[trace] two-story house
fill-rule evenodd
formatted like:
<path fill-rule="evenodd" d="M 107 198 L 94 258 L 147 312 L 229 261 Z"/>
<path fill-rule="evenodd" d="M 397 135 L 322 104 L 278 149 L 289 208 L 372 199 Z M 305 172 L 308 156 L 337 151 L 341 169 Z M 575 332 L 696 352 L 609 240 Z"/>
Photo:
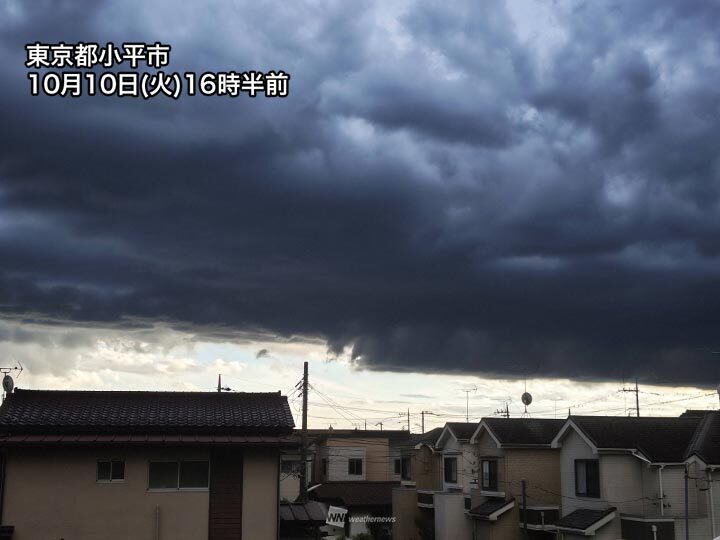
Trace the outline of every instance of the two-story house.
<path fill-rule="evenodd" d="M 413 540 L 427 538 L 434 534 L 434 493 L 443 490 L 442 465 L 442 454 L 436 451 L 435 444 L 445 428 L 439 427 L 422 434 L 415 434 L 410 437 L 406 446 L 401 449 L 401 486 L 393 488 L 392 497 L 393 515 L 395 519 L 392 532 L 394 540 Z"/>
<path fill-rule="evenodd" d="M 471 502 L 471 489 L 477 486 L 477 476 L 479 464 L 477 450 L 470 440 L 478 427 L 478 423 L 466 423 L 452 422 L 446 424 L 435 445 L 436 451 L 441 457 L 441 470 L 442 490 L 433 494 L 433 502 L 435 533 L 436 540 L 448 540 L 460 538 L 471 538 L 471 521 L 465 517 Z"/>
<path fill-rule="evenodd" d="M 93 540 L 97 539 L 220 540 L 227 538 L 276 539 L 278 531 L 280 456 L 284 449 L 297 449 L 299 441 L 292 435 L 293 419 L 286 397 L 273 393 L 82 391 L 17 390 L 8 396 L 0 408 L 0 516 L 3 525 L 13 528 L 13 540 L 60 539 Z"/>
<path fill-rule="evenodd" d="M 681 540 L 687 538 L 698 540 L 709 540 L 715 536 L 713 520 L 719 509 L 711 494 L 712 478 L 718 459 L 718 412 L 707 412 L 672 418 L 598 417 L 570 416 L 552 443 L 560 449 L 562 516 L 557 524 L 558 532 L 567 539 L 584 536 L 633 540 Z"/>
<path fill-rule="evenodd" d="M 478 486 L 472 490 L 470 507 L 467 512 L 472 521 L 473 538 L 491 540 L 521 540 L 526 525 L 529 539 L 548 540 L 555 536 L 555 527 L 560 511 L 560 451 L 551 447 L 552 441 L 564 424 L 565 420 L 526 418 L 501 418 L 491 417 L 482 419 L 470 441 L 477 448 L 478 462 Z M 523 493 L 526 501 L 523 506 Z"/>
<path fill-rule="evenodd" d="M 410 435 L 407 431 L 393 430 L 334 430 L 320 431 L 316 430 L 311 433 L 314 440 L 313 449 L 312 485 L 309 489 L 313 499 L 348 509 L 348 516 L 356 518 L 363 516 L 390 517 L 392 510 L 392 488 L 399 486 L 402 475 L 402 448 L 406 446 Z M 349 537 L 367 531 L 367 527 L 361 522 L 351 522 L 349 518 L 345 532 Z"/>

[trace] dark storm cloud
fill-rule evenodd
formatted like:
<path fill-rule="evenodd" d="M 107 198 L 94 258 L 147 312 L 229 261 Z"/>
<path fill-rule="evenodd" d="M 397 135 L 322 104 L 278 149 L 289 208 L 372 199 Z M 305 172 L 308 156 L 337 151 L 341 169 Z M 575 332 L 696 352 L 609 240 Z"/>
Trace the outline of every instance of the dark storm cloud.
<path fill-rule="evenodd" d="M 635 376 L 659 383 L 713 385 L 720 376 L 716 330 L 720 323 L 720 237 L 718 141 L 720 137 L 720 59 L 716 2 L 623 2 L 542 4 L 563 36 L 559 44 L 520 38 L 520 21 L 499 4 L 417 2 L 400 9 L 375 3 L 320 2 L 293 3 L 279 10 L 262 3 L 207 8 L 135 3 L 6 3 L 0 27 L 4 90 L 0 113 L 0 306 L 7 319 L 70 325 L 129 328 L 162 322 L 210 339 L 234 339 L 244 334 L 323 339 L 336 354 L 349 347 L 359 367 L 370 369 L 568 377 L 595 380 Z M 288 100 L 183 98 L 178 101 L 29 98 L 22 45 L 34 41 L 163 41 L 173 44 L 172 69 L 284 69 L 293 75 Z M 0 340 L 28 340 L 32 333 L 6 330 Z"/>

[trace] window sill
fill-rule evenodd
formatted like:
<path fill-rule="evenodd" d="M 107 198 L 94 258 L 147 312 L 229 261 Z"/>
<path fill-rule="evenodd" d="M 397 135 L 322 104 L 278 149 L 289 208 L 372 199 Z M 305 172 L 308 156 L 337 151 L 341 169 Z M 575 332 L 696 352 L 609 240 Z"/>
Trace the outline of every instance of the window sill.
<path fill-rule="evenodd" d="M 482 496 L 495 497 L 501 497 L 499 498 L 505 497 L 505 493 L 493 490 L 489 490 L 481 489 L 480 493 Z"/>
<path fill-rule="evenodd" d="M 106 485 L 109 484 L 124 484 L 126 480 L 96 480 L 96 484 Z"/>
<path fill-rule="evenodd" d="M 152 493 L 160 493 L 181 492 L 205 492 L 209 491 L 209 488 L 147 488 L 145 492 Z"/>

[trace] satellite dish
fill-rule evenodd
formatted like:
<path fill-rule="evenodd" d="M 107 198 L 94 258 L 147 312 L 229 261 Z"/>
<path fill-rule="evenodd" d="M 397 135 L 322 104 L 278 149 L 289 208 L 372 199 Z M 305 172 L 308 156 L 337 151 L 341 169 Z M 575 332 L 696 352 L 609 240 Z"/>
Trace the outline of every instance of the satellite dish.
<path fill-rule="evenodd" d="M 3 379 L 2 382 L 3 389 L 5 393 L 9 394 L 13 392 L 14 386 L 14 382 L 12 377 L 8 374 L 6 374 Z"/>
<path fill-rule="evenodd" d="M 526 392 L 524 392 L 521 398 L 522 402 L 526 407 L 532 403 L 532 397 L 530 393 Z"/>

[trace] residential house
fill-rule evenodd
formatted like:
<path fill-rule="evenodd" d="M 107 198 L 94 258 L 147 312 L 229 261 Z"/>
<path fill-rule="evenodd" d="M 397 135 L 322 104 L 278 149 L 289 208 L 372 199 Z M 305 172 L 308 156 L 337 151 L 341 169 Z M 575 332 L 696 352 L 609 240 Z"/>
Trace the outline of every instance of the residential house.
<path fill-rule="evenodd" d="M 0 409 L 0 450 L 2 454 L 0 504 L 2 524 L 14 528 L 13 540 L 34 540 L 44 538 L 83 540 L 175 540 L 276 539 L 278 534 L 278 497 L 281 451 L 298 447 L 298 439 L 292 435 L 293 419 L 286 398 L 278 393 L 144 392 L 113 391 L 40 391 L 19 389 L 7 396 Z"/>
<path fill-rule="evenodd" d="M 491 417 L 482 419 L 469 442 L 476 447 L 478 459 L 478 485 L 471 490 L 471 500 L 467 513 L 472 522 L 473 532 L 471 538 L 487 540 L 520 540 L 523 536 L 523 527 L 527 525 L 527 538 L 533 540 L 549 540 L 555 536 L 555 525 L 560 515 L 560 451 L 551 447 L 553 440 L 564 424 L 564 420 L 532 418 L 511 418 Z M 525 501 L 523 505 L 523 485 Z"/>
<path fill-rule="evenodd" d="M 479 464 L 477 450 L 470 440 L 478 427 L 478 423 L 466 423 L 452 422 L 446 424 L 435 444 L 435 450 L 441 457 L 442 477 L 442 490 L 433 493 L 432 501 L 434 516 L 435 540 L 452 540 L 471 537 L 471 521 L 466 518 L 465 511 L 469 509 L 471 500 L 471 489 L 477 486 L 477 476 Z"/>
<path fill-rule="evenodd" d="M 420 538 L 429 538 L 434 532 L 434 493 L 443 490 L 442 465 L 442 455 L 435 451 L 435 444 L 445 428 L 439 427 L 425 433 L 412 435 L 401 452 L 400 464 L 395 465 L 396 469 L 400 465 L 401 477 L 401 486 L 393 488 L 392 497 L 393 515 L 395 519 L 392 532 L 394 540 L 414 540 Z"/>
<path fill-rule="evenodd" d="M 712 494 L 713 473 L 720 461 L 718 453 L 720 430 L 717 412 L 705 412 L 674 418 L 596 417 L 570 416 L 553 442 L 553 446 L 560 449 L 562 516 L 557 525 L 559 533 L 567 539 L 585 536 L 634 540 L 681 540 L 687 537 L 693 540 L 710 540 L 717 535 L 714 517 L 718 515 L 719 507 Z"/>
<path fill-rule="evenodd" d="M 315 500 L 347 508 L 349 517 L 358 518 L 363 516 L 390 517 L 392 512 L 392 488 L 400 485 L 402 474 L 402 462 L 401 449 L 406 446 L 410 435 L 407 431 L 391 430 L 312 430 L 310 435 L 313 440 L 312 450 L 313 458 L 311 496 Z M 348 519 L 345 532 L 349 537 L 369 530 L 364 522 L 352 522 Z"/>

